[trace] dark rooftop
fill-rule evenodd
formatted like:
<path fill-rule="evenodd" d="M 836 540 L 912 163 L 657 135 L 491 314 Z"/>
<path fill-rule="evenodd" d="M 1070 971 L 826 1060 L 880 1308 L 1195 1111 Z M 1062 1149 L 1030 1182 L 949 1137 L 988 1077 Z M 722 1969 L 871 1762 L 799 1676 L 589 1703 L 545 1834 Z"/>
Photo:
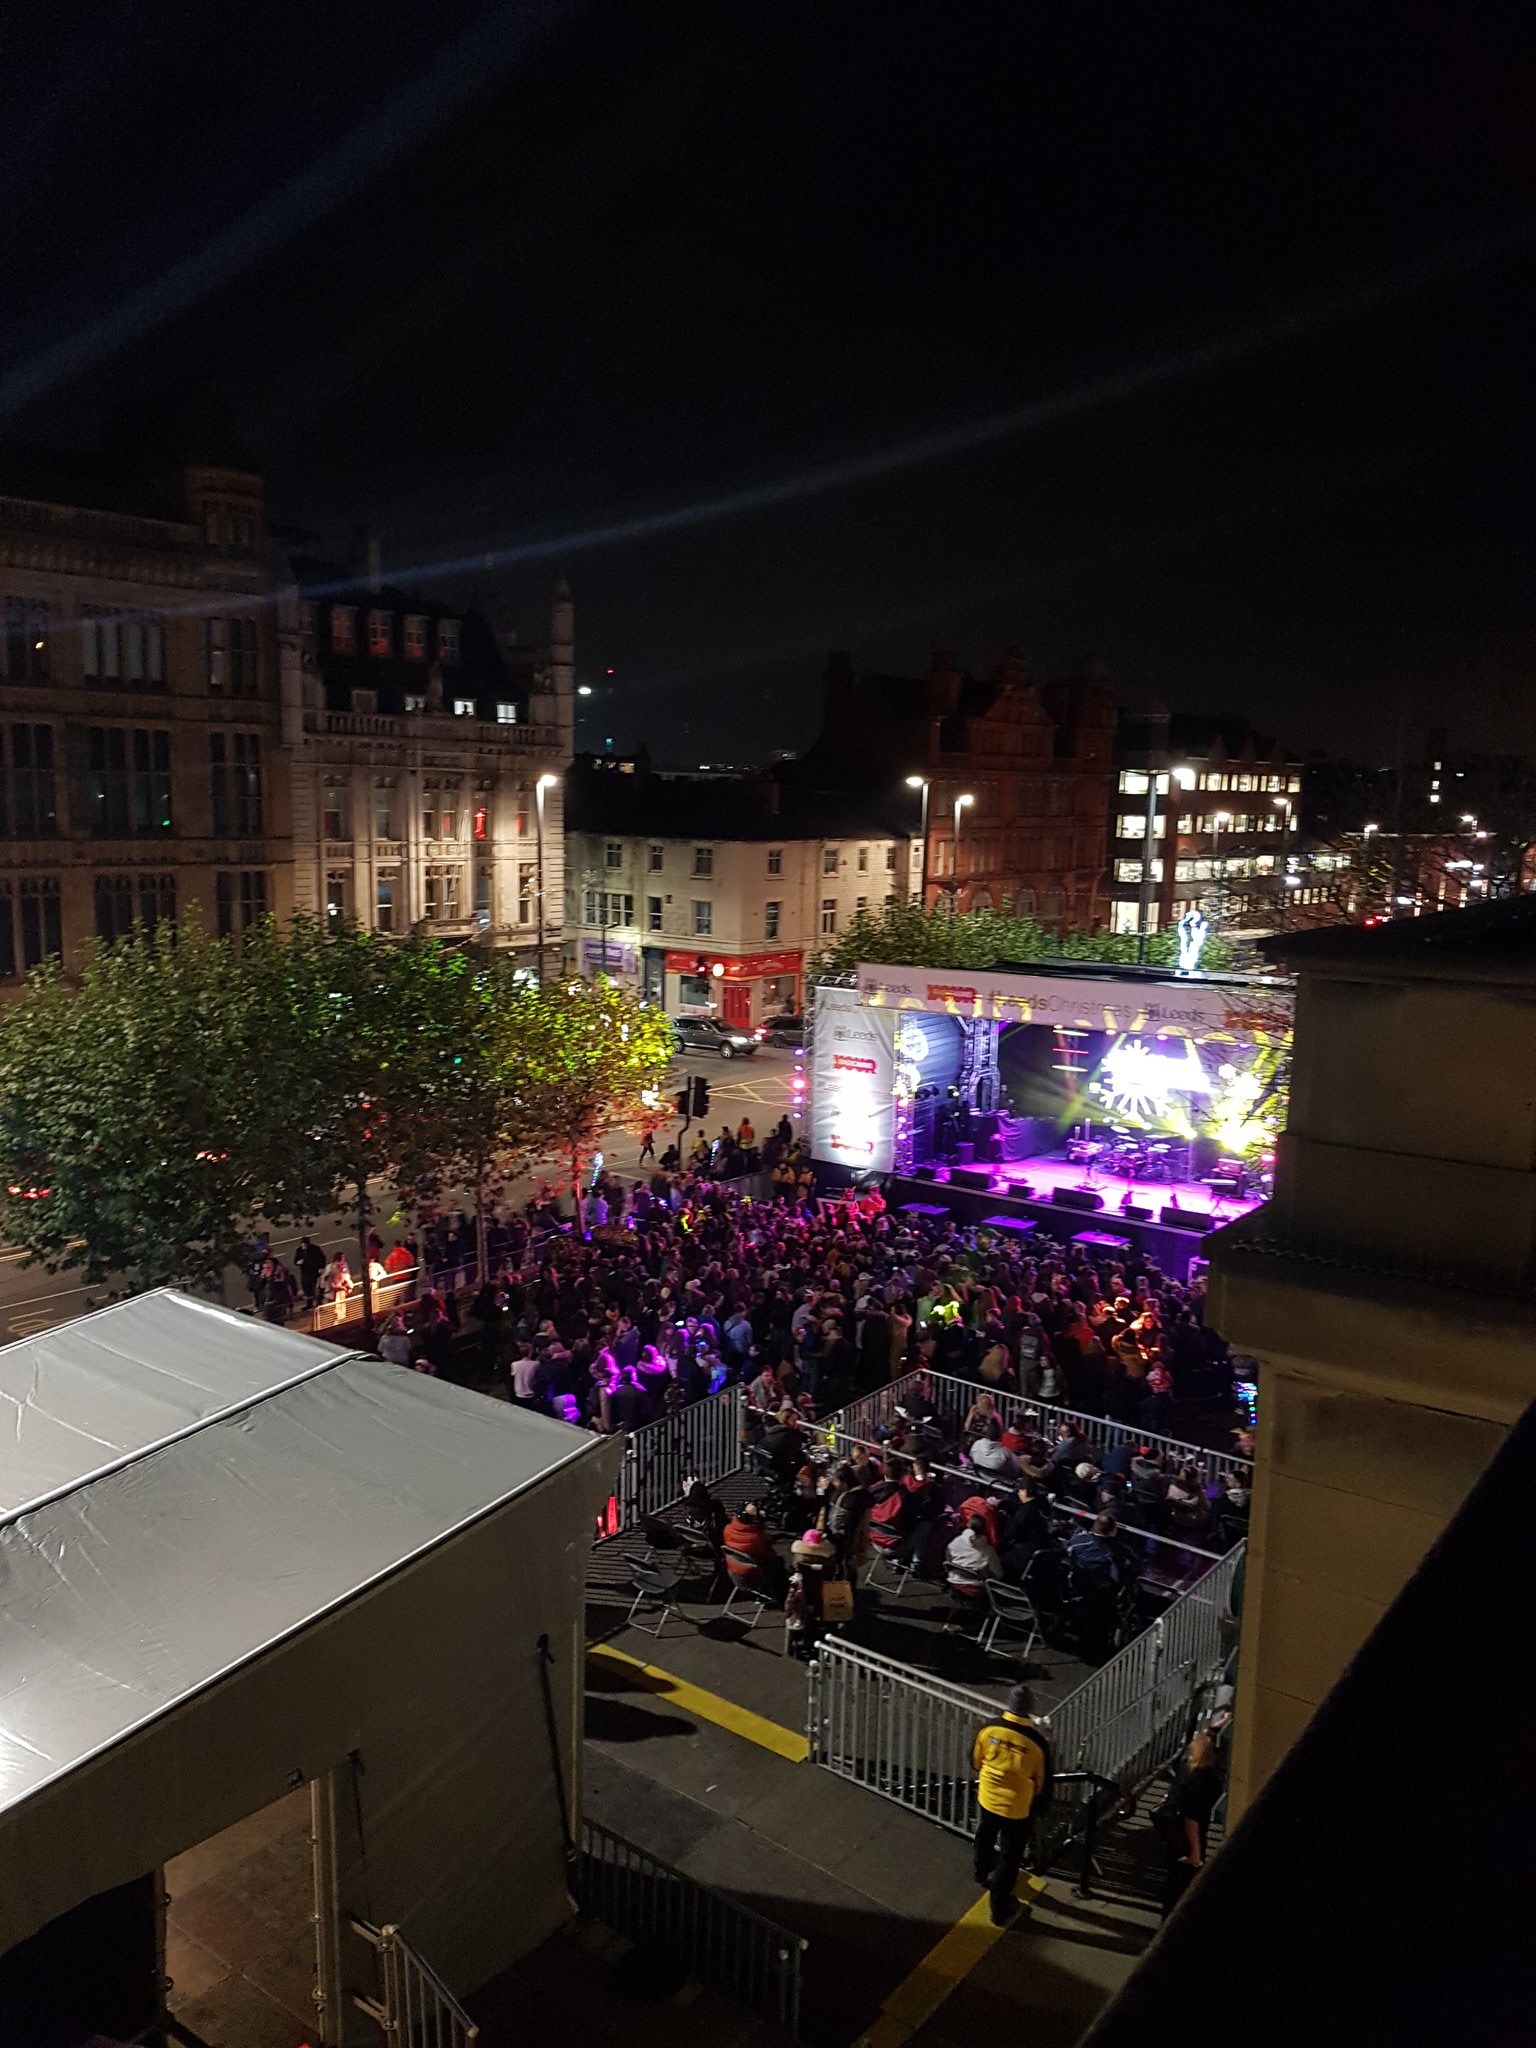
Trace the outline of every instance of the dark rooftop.
<path fill-rule="evenodd" d="M 1376 926 L 1342 926 L 1301 934 L 1279 935 L 1260 941 L 1260 949 L 1270 962 L 1303 973 L 1314 972 L 1394 979 L 1477 978 L 1525 981 L 1536 979 L 1536 895 L 1526 894 L 1466 909 L 1398 919 Z"/>

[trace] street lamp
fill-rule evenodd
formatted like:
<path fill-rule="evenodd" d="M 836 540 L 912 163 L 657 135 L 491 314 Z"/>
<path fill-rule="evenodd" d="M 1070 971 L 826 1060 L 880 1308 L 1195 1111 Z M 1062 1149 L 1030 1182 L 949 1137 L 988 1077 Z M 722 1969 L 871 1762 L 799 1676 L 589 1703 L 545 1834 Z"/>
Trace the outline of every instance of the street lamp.
<path fill-rule="evenodd" d="M 1217 811 L 1212 818 L 1212 846 L 1211 851 L 1212 865 L 1218 885 L 1221 881 L 1219 862 L 1219 840 L 1222 827 L 1231 821 L 1231 814 L 1225 811 Z"/>
<path fill-rule="evenodd" d="M 1279 870 L 1282 878 L 1288 878 L 1288 849 L 1294 814 L 1294 808 L 1291 798 L 1287 796 L 1275 796 L 1273 800 L 1274 805 L 1283 809 L 1282 836 L 1279 863 Z"/>
<path fill-rule="evenodd" d="M 556 785 L 558 777 L 547 773 L 538 778 L 536 784 L 536 828 L 537 958 L 537 973 L 541 986 L 545 975 L 546 911 L 544 850 L 545 836 L 545 792 Z"/>
<path fill-rule="evenodd" d="M 905 778 L 907 787 L 921 791 L 921 820 L 920 824 L 921 842 L 920 902 L 926 910 L 929 869 L 928 834 L 930 779 L 917 773 Z"/>
<path fill-rule="evenodd" d="M 976 802 L 973 793 L 958 794 L 954 800 L 953 817 L 952 898 L 954 903 L 958 905 L 960 827 L 962 811 Z"/>

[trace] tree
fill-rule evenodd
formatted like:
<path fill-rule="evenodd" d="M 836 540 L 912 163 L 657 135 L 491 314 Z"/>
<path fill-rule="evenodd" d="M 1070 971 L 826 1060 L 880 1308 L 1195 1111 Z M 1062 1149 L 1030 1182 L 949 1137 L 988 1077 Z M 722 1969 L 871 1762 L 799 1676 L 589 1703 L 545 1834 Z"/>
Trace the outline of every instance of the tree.
<path fill-rule="evenodd" d="M 214 1285 L 228 1264 L 239 1262 L 257 1217 L 281 1208 L 297 1166 L 290 1119 L 265 1063 L 265 1041 L 239 951 L 189 922 L 174 933 L 165 927 L 87 952 L 77 987 L 66 984 L 56 963 L 37 971 L 0 1028 L 0 1230 L 51 1270 L 77 1269 L 89 1283 L 121 1276 L 134 1288 L 174 1281 Z"/>
<path fill-rule="evenodd" d="M 880 915 L 862 912 L 813 963 L 815 973 L 846 971 L 863 962 L 981 969 L 1003 962 L 1082 961 L 1135 963 L 1139 952 L 1136 934 L 1079 931 L 1052 932 L 1031 917 L 1015 916 L 1006 909 L 954 913 L 908 900 L 888 904 Z M 1170 930 L 1148 935 L 1147 961 L 1162 966 L 1177 965 L 1177 934 Z M 1231 963 L 1231 947 L 1214 935 L 1207 945 L 1202 965 L 1217 971 Z"/>
<path fill-rule="evenodd" d="M 525 994 L 518 1005 L 515 1030 L 522 1096 L 536 1141 L 531 1149 L 555 1151 L 568 1166 L 579 1232 L 582 1228 L 582 1166 L 607 1130 L 617 1125 L 644 1135 L 663 1120 L 665 1071 L 674 1051 L 668 1019 L 606 978 L 551 978 Z"/>

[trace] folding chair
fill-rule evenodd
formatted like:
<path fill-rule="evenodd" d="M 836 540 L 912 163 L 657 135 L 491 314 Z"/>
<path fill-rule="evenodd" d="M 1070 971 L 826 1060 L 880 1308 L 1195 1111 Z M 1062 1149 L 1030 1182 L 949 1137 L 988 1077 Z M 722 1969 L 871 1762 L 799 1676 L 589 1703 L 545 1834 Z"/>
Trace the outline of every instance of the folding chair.
<path fill-rule="evenodd" d="M 899 1555 L 902 1539 L 897 1537 L 887 1538 L 871 1529 L 870 1536 L 874 1553 L 864 1579 L 866 1588 L 876 1584 L 876 1575 L 883 1564 L 889 1564 L 896 1575 L 894 1585 L 888 1586 L 885 1580 L 879 1582 L 882 1587 L 900 1595 L 915 1572 L 915 1560 L 910 1554 L 903 1560 Z"/>
<path fill-rule="evenodd" d="M 730 1591 L 721 1612 L 722 1618 L 732 1612 L 735 1601 L 739 1595 L 756 1602 L 755 1610 L 748 1624 L 749 1629 L 756 1626 L 763 1613 L 773 1604 L 763 1589 L 764 1581 L 761 1569 L 755 1560 L 746 1554 L 727 1545 L 724 1549 L 725 1564 L 730 1581 Z"/>
<path fill-rule="evenodd" d="M 989 1617 L 977 1640 L 984 1653 L 993 1654 L 999 1632 L 1008 1629 L 1028 1635 L 1021 1658 L 1025 1663 L 1042 1635 L 1039 1619 L 1029 1595 L 1021 1589 L 996 1580 L 988 1580 L 986 1588 Z"/>
<path fill-rule="evenodd" d="M 687 1622 L 675 1597 L 680 1574 L 669 1567 L 655 1565 L 630 1553 L 624 1553 L 625 1562 L 629 1567 L 635 1595 L 625 1623 L 660 1637 L 670 1615 Z M 656 1604 L 660 1613 L 656 1626 L 652 1628 L 636 1619 L 639 1610 L 650 1602 Z"/>

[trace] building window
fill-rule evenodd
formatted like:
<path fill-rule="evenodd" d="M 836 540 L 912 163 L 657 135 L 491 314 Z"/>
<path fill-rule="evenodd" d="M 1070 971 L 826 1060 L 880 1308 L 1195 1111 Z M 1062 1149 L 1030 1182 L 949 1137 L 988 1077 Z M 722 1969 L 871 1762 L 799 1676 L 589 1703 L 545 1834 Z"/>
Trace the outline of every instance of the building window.
<path fill-rule="evenodd" d="M 663 899 L 658 896 L 648 896 L 646 900 L 647 908 L 647 928 L 649 932 L 660 933 L 663 929 Z"/>
<path fill-rule="evenodd" d="M 17 975 L 17 956 L 16 951 L 12 883 L 8 880 L 0 880 L 0 980 L 14 980 Z"/>
<path fill-rule="evenodd" d="M 461 915 L 460 871 L 455 867 L 429 868 L 425 878 L 425 915 L 428 921 L 458 922 Z"/>
<path fill-rule="evenodd" d="M 856 916 L 862 916 L 866 914 L 868 906 L 868 898 L 860 895 L 855 901 L 855 910 Z"/>
<path fill-rule="evenodd" d="M 621 844 L 617 842 L 606 842 L 604 849 L 604 865 L 609 870 L 619 870 L 623 864 L 623 849 Z"/>
<path fill-rule="evenodd" d="M 713 846 L 695 846 L 693 850 L 692 878 L 709 878 L 713 876 Z"/>
<path fill-rule="evenodd" d="M 777 901 L 768 901 L 764 907 L 764 936 L 766 940 L 776 940 L 780 937 L 781 904 Z"/>
<path fill-rule="evenodd" d="M 520 926 L 527 926 L 533 922 L 536 885 L 536 869 L 534 863 L 524 862 L 518 866 L 518 922 Z"/>
<path fill-rule="evenodd" d="M 652 873 L 661 873 L 664 868 L 665 850 L 664 845 L 653 843 L 649 846 L 648 861 L 648 871 Z"/>
<path fill-rule="evenodd" d="M 356 607 L 348 605 L 332 605 L 330 614 L 331 644 L 333 653 L 352 654 L 356 652 Z"/>
<path fill-rule="evenodd" d="M 58 879 L 49 877 L 31 877 L 21 880 L 20 899 L 23 971 L 29 971 L 48 959 L 62 956 L 60 889 Z"/>
<path fill-rule="evenodd" d="M 599 891 L 594 887 L 588 887 L 584 890 L 582 923 L 589 927 L 595 927 L 598 922 L 598 911 Z"/>
<path fill-rule="evenodd" d="M 403 625 L 403 648 L 405 656 L 408 660 L 420 661 L 426 659 L 426 618 L 421 615 L 406 615 Z"/>
<path fill-rule="evenodd" d="M 458 664 L 460 657 L 460 622 L 457 618 L 440 618 L 437 627 L 437 645 L 438 659 L 445 664 Z"/>
<path fill-rule="evenodd" d="M 350 808 L 350 790 L 348 784 L 340 778 L 328 778 L 322 790 L 322 838 L 332 841 L 347 841 L 351 839 Z"/>
<path fill-rule="evenodd" d="M 297 607 L 297 618 L 299 634 L 307 641 L 313 641 L 316 629 L 316 604 L 311 600 L 300 600 Z"/>
<path fill-rule="evenodd" d="M 823 899 L 821 904 L 820 919 L 820 930 L 823 935 L 833 935 L 837 929 L 837 907 L 835 899 Z"/>
<path fill-rule="evenodd" d="M 712 934 L 712 902 L 705 900 L 694 900 L 692 904 L 692 931 L 695 936 L 703 936 Z"/>
<path fill-rule="evenodd" d="M 218 935 L 225 938 L 248 928 L 268 915 L 267 873 L 263 870 L 219 870 L 216 875 L 216 922 Z"/>
<path fill-rule="evenodd" d="M 375 927 L 381 933 L 393 933 L 396 928 L 396 915 L 399 878 L 397 872 L 377 875 L 375 893 Z"/>
<path fill-rule="evenodd" d="M 483 803 L 475 806 L 473 810 L 473 836 L 478 841 L 485 841 L 489 836 L 489 806 Z"/>
<path fill-rule="evenodd" d="M 254 618 L 209 618 L 205 627 L 208 687 L 211 694 L 251 697 L 258 696 L 257 629 Z"/>
<path fill-rule="evenodd" d="M 452 714 L 457 717 L 473 717 L 476 713 L 476 700 L 468 697 L 455 697 L 452 701 Z"/>
<path fill-rule="evenodd" d="M 176 911 L 176 884 L 174 875 L 143 874 L 136 877 L 132 875 L 97 875 L 94 886 L 96 930 L 102 940 L 109 943 L 130 935 L 136 921 L 148 932 L 162 922 L 174 922 Z"/>
<path fill-rule="evenodd" d="M 210 735 L 213 831 L 216 837 L 258 837 L 263 831 L 263 792 L 260 736 L 252 734 L 215 732 Z"/>
<path fill-rule="evenodd" d="M 345 924 L 349 917 L 349 896 L 350 878 L 345 871 L 338 870 L 327 872 L 325 902 L 327 926 L 333 929 Z"/>
<path fill-rule="evenodd" d="M 393 783 L 387 779 L 376 782 L 373 794 L 374 826 L 375 840 L 392 841 L 396 838 L 396 795 Z"/>
<path fill-rule="evenodd" d="M 122 617 L 87 606 L 81 624 L 83 677 L 88 681 L 114 686 L 123 681 L 136 689 L 164 683 L 164 636 L 161 622 L 135 617 Z"/>
<path fill-rule="evenodd" d="M 766 870 L 769 877 L 776 877 L 782 875 L 783 852 L 779 847 L 767 850 L 766 861 Z"/>
<path fill-rule="evenodd" d="M 839 870 L 839 852 L 836 846 L 824 846 L 822 853 L 822 871 L 824 875 L 836 875 Z"/>
<path fill-rule="evenodd" d="M 490 929 L 492 921 L 492 871 L 487 865 L 476 866 L 474 877 L 474 920 L 482 931 Z"/>
<path fill-rule="evenodd" d="M 869 846 L 861 845 L 857 852 L 857 872 L 862 873 L 867 873 L 869 868 Z"/>
<path fill-rule="evenodd" d="M 5 607 L 5 635 L 6 673 L 13 683 L 46 679 L 48 672 L 48 606 L 21 597 L 7 597 Z"/>
<path fill-rule="evenodd" d="M 404 712 L 408 715 L 422 714 L 426 708 L 426 698 L 424 694 L 408 692 L 403 697 Z"/>
<path fill-rule="evenodd" d="M 54 766 L 54 735 L 51 725 L 14 724 L 10 727 L 7 759 L 0 767 L 0 835 L 21 839 L 52 837 L 57 829 Z"/>
<path fill-rule="evenodd" d="M 83 813 L 89 832 L 98 837 L 155 836 L 172 831 L 170 744 L 168 732 L 89 727 L 85 734 L 83 790 Z"/>
<path fill-rule="evenodd" d="M 897 864 L 897 846 L 893 843 L 885 848 L 885 868 L 888 873 L 896 872 Z"/>
<path fill-rule="evenodd" d="M 496 705 L 496 719 L 499 724 L 508 725 L 513 725 L 518 722 L 519 712 L 518 704 L 514 701 L 498 701 Z"/>

